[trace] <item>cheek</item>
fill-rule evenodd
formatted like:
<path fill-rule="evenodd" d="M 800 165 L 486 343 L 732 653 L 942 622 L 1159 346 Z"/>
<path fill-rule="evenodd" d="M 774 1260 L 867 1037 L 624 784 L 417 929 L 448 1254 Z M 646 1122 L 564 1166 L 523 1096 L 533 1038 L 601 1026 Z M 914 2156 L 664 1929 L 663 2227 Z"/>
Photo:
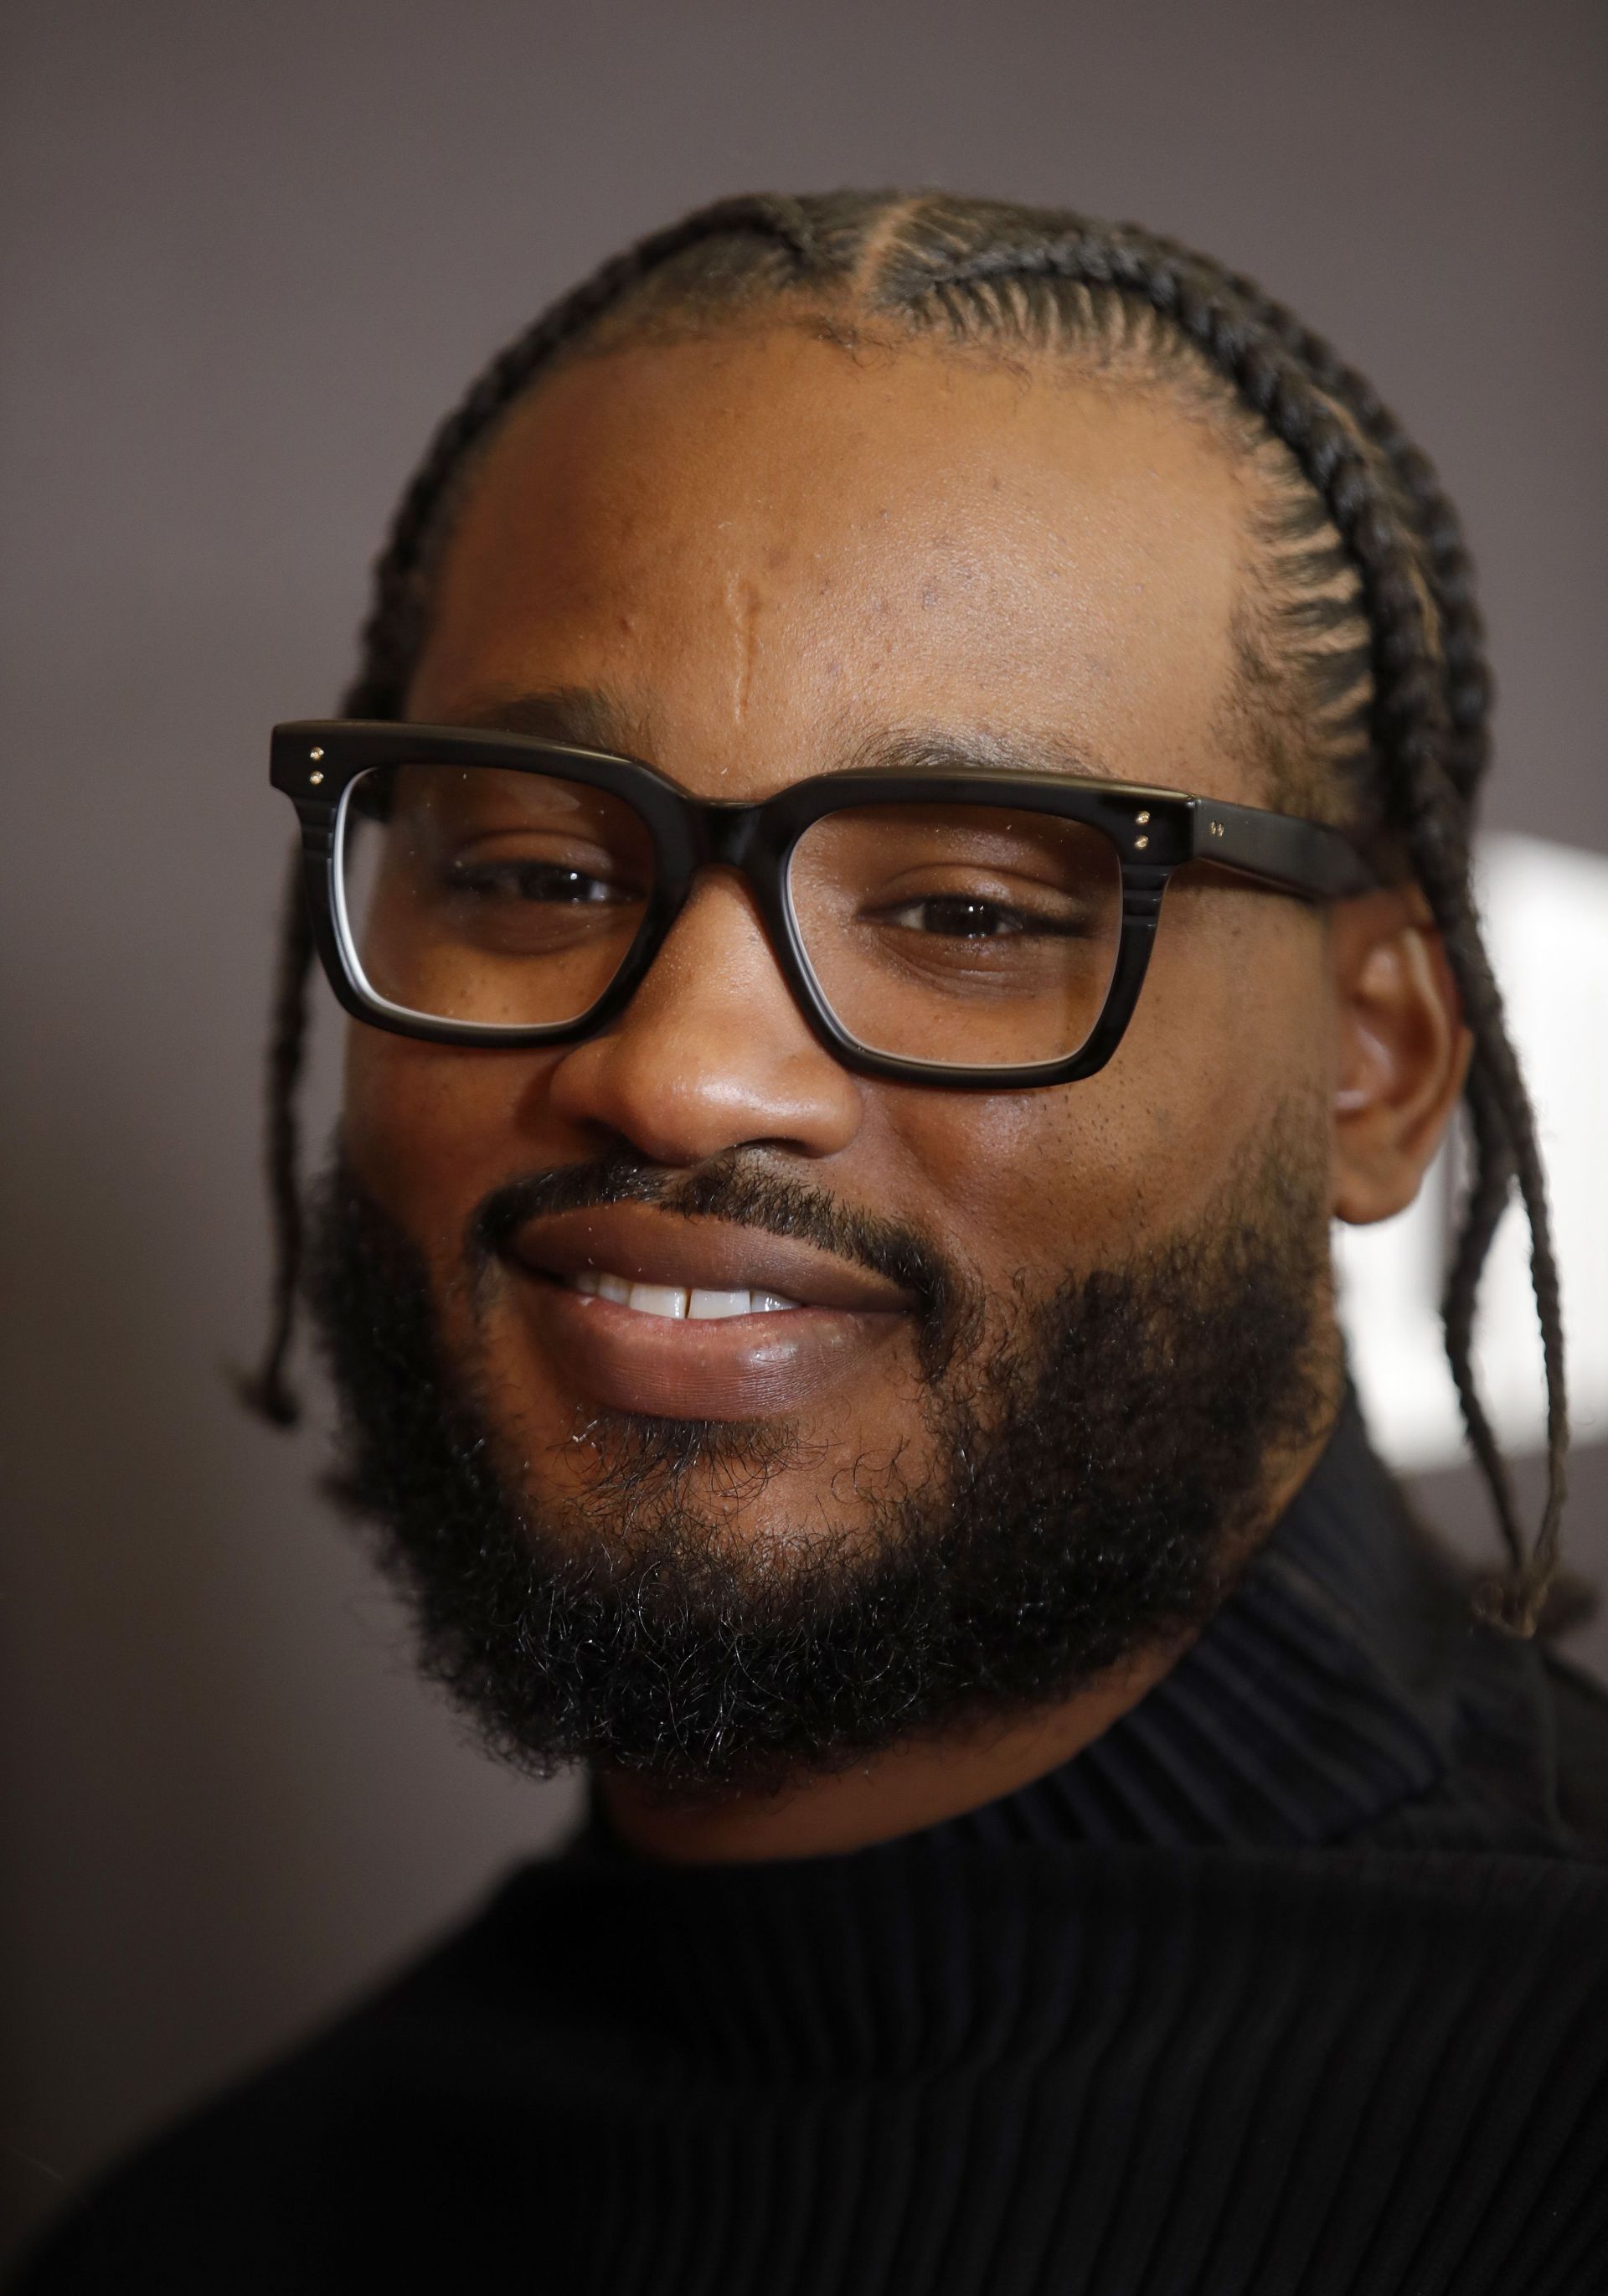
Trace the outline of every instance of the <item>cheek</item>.
<path fill-rule="evenodd" d="M 455 1260 L 469 1218 L 488 1190 L 509 1178 L 516 1168 L 522 1114 L 532 1091 L 532 1054 L 490 1054 L 416 1042 L 354 1023 L 347 1038 L 342 1132 L 345 1152 L 357 1177 L 432 1259 Z"/>
<path fill-rule="evenodd" d="M 1305 1106 L 1319 1121 L 1331 1062 L 1333 1016 L 1322 914 L 1293 901 L 1224 885 L 1183 883 L 1169 890 L 1145 989 L 1112 1073 L 1153 1116 L 1158 1168 L 1167 1170 L 1169 1198 L 1185 1214 L 1206 1203 L 1282 1109 Z"/>
<path fill-rule="evenodd" d="M 1292 905 L 1224 898 L 1218 889 L 1181 888 L 1177 914 L 1164 918 L 1149 977 L 1122 1045 L 1105 1070 L 1072 1086 L 1014 1095 L 891 1094 L 883 1103 L 910 1200 L 924 1205 L 923 1223 L 958 1248 L 993 1290 L 1006 1287 L 1020 1270 L 1081 1271 L 1120 1262 L 1144 1243 L 1194 1226 L 1280 1110 L 1296 1102 L 1320 1110 L 1331 1029 L 1320 925 Z"/>
<path fill-rule="evenodd" d="M 920 1207 L 919 1221 L 945 1248 L 958 1253 L 991 1293 L 1005 1294 L 1020 1273 L 1057 1278 L 1127 1257 L 1153 1183 L 1157 1127 L 1129 1094 L 1106 1095 L 1094 1078 L 1082 1084 L 1023 1094 L 899 1095 L 888 1111 L 903 1168 L 899 1198 Z"/>

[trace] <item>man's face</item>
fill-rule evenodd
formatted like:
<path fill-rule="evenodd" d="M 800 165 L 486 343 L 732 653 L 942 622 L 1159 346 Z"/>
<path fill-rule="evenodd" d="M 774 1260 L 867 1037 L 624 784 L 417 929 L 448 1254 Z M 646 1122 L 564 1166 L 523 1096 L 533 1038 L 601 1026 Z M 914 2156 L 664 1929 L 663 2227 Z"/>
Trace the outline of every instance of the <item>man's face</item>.
<path fill-rule="evenodd" d="M 353 1191 L 324 1232 L 321 1316 L 360 1436 L 357 1483 L 391 1527 L 441 1672 L 504 1745 L 538 1759 L 590 1757 L 672 1783 L 794 1774 L 964 1713 L 1057 1698 L 1208 1608 L 1235 1534 L 1253 1526 L 1284 1458 L 1308 1457 L 1335 1384 L 1325 1298 L 1335 1022 L 1323 919 L 1300 904 L 1191 870 L 1169 888 L 1147 985 L 1117 1056 L 1095 1077 L 1067 1087 L 966 1093 L 858 1078 L 816 1042 L 783 982 L 744 883 L 708 872 L 625 1013 L 595 1038 L 549 1053 L 439 1047 L 356 1027 L 349 1039 L 343 1147 Z M 474 477 L 447 553 L 409 711 L 419 722 L 505 724 L 635 752 L 699 796 L 743 801 L 909 742 L 1256 803 L 1262 799 L 1235 701 L 1233 626 L 1246 576 L 1242 479 L 1207 427 L 1150 395 L 916 348 L 848 350 L 797 332 L 619 351 L 561 371 L 513 414 Z M 667 1291 L 777 1293 L 801 1305 L 729 1318 L 654 1315 Z M 580 1271 L 657 1287 L 636 1302 L 578 1291 Z"/>
<path fill-rule="evenodd" d="M 561 372 L 514 414 L 476 479 L 448 554 L 409 713 L 428 723 L 483 722 L 511 697 L 595 693 L 624 713 L 614 736 L 698 795 L 746 800 L 857 758 L 889 734 L 931 733 L 1098 774 L 1256 802 L 1259 790 L 1232 701 L 1232 621 L 1245 578 L 1242 480 L 1210 432 L 1160 398 L 917 349 L 860 352 L 785 332 L 628 351 Z M 853 1077 L 815 1040 L 778 973 L 749 894 L 734 876 L 710 874 L 627 1013 L 603 1037 L 551 1054 L 434 1047 L 357 1027 L 349 1042 L 345 1143 L 356 1174 L 426 1256 L 450 1357 L 475 1362 L 481 1408 L 540 1497 L 584 1491 L 595 1461 L 576 1432 L 604 1414 L 786 1422 L 797 1446 L 729 1520 L 746 1540 L 852 1526 L 858 1492 L 924 1474 L 919 1328 L 889 1283 L 829 1264 L 771 1273 L 771 1291 L 825 1299 L 810 1331 L 638 1318 L 594 1340 L 573 1294 L 506 1266 L 472 1296 L 462 1280 L 465 1227 L 488 1193 L 533 1171 L 625 1149 L 677 1174 L 741 1150 L 864 1215 L 913 1217 L 975 1286 L 996 1338 L 1021 1305 L 1193 1227 L 1282 1109 L 1318 1100 L 1330 1054 L 1321 919 L 1300 905 L 1231 884 L 1173 885 L 1138 1013 L 1108 1069 L 1070 1087 L 978 1095 Z M 602 1267 L 733 1289 L 743 1245 L 631 1209 L 587 1227 L 584 1247 Z"/>

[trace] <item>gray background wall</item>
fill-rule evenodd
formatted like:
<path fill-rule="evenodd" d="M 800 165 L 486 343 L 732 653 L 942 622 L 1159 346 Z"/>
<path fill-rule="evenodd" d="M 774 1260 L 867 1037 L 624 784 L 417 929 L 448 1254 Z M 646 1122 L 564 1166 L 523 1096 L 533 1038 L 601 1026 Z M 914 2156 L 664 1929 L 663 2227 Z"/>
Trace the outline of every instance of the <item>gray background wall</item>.
<path fill-rule="evenodd" d="M 5 1027 L 4 1688 L 0 2210 L 14 2234 L 133 2134 L 309 2024 L 551 1834 L 570 1800 L 493 1771 L 414 1684 L 392 1613 L 316 1495 L 317 1439 L 275 1439 L 234 1410 L 221 1373 L 257 1340 L 267 1265 L 258 1190 L 258 1065 L 272 913 L 287 824 L 265 786 L 267 725 L 331 704 L 346 670 L 370 553 L 427 430 L 487 352 L 603 252 L 688 204 L 751 184 L 929 180 L 1135 215 L 1236 258 L 1339 336 L 1438 454 L 1480 550 L 1504 696 L 1492 822 L 1608 850 L 1603 728 L 1607 13 L 1596 0 L 1350 0 L 1344 8 L 1184 0 L 822 0 L 785 9 L 727 0 L 454 1 L 10 1 L 0 27 L 0 313 L 4 313 L 4 902 L 9 1005 Z M 1601 1450 L 1580 1460 L 1578 1545 L 1597 1545 L 1608 1480 Z M 1465 1476 L 1430 1494 L 1459 1536 L 1481 1535 Z"/>

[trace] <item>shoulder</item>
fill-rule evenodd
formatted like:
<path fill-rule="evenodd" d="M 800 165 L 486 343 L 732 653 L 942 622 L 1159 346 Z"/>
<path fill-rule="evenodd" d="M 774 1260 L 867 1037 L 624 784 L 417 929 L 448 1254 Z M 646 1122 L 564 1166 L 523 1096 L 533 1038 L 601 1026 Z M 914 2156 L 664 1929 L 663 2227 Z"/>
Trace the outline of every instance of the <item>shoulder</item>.
<path fill-rule="evenodd" d="M 362 2286 L 474 2285 L 506 2263 L 522 2227 L 512 2216 L 540 2217 L 554 2134 L 543 2105 L 543 2014 L 521 2015 L 521 1986 L 508 1968 L 497 1902 L 320 2034 L 191 2113 L 113 2169 L 67 2212 L 25 2265 L 12 2296 L 89 2296 L 159 2285 L 167 2296 L 332 2292 Z M 452 2253 L 440 2252 L 444 2226 L 452 2226 Z"/>
<path fill-rule="evenodd" d="M 1594 1677 L 1549 1649 L 1541 1653 L 1541 1669 L 1551 1711 L 1558 1807 L 1564 1822 L 1595 1855 L 1608 1859 L 1608 1689 Z"/>
<path fill-rule="evenodd" d="M 1415 1512 L 1398 1488 L 1399 1554 L 1404 1562 L 1397 1631 L 1405 1627 L 1406 1673 L 1439 1711 L 1453 1759 L 1463 1775 L 1475 1775 L 1488 1798 L 1541 1825 L 1565 1856 L 1608 1864 L 1608 1686 L 1560 1653 L 1546 1628 L 1535 1640 L 1519 1641 L 1474 1619 L 1474 1572 Z M 1594 1599 L 1575 1588 L 1559 1619 L 1563 1628 L 1594 1614 Z"/>

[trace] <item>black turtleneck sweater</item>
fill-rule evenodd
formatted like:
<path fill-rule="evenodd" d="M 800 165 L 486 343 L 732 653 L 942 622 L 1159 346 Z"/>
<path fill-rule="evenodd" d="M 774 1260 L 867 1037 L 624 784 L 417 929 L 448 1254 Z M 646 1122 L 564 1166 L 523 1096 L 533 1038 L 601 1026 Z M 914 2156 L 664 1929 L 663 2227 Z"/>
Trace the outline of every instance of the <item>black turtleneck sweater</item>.
<path fill-rule="evenodd" d="M 1236 1593 L 1178 1668 L 1095 1746 L 1017 1794 L 926 1832 L 847 1857 L 681 1871 L 636 1862 L 590 1828 L 567 1854 L 517 1873 L 465 1926 L 323 2037 L 190 2119 L 103 2184 L 45 2245 L 18 2296 L 513 2290 L 559 2296 L 1598 2296 L 1608 2288 L 1608 1699 L 1544 1653 L 1472 1626 L 1460 1585 L 1407 1518 L 1351 1413 Z"/>

